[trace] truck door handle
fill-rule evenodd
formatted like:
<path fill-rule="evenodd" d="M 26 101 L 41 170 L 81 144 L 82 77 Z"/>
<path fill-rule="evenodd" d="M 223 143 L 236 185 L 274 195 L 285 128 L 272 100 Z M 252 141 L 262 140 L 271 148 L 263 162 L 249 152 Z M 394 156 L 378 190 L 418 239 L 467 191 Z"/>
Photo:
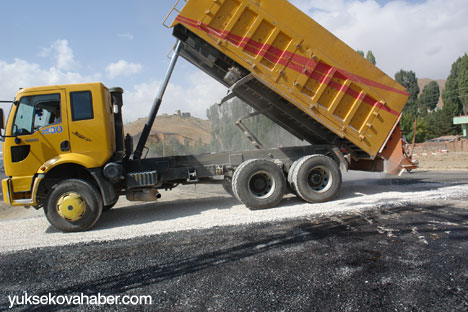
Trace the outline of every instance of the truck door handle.
<path fill-rule="evenodd" d="M 60 147 L 61 151 L 64 152 L 69 151 L 70 149 L 70 142 L 68 140 L 64 140 L 66 141 L 61 142 Z"/>

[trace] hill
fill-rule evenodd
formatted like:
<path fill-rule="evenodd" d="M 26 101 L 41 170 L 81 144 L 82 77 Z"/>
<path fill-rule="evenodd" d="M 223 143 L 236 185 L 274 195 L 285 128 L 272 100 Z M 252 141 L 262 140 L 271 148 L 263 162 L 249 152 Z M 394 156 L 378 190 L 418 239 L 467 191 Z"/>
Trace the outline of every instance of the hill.
<path fill-rule="evenodd" d="M 176 114 L 174 115 L 162 115 L 157 117 L 150 133 L 148 140 L 149 142 L 156 143 L 169 140 L 169 139 L 174 138 L 182 144 L 191 145 L 200 140 L 204 144 L 209 144 L 211 139 L 211 122 L 207 120 L 203 120 L 195 117 L 187 117 Z M 125 133 L 129 133 L 134 139 L 135 145 L 139 137 L 147 119 L 148 118 L 139 118 L 138 120 L 125 124 Z"/>

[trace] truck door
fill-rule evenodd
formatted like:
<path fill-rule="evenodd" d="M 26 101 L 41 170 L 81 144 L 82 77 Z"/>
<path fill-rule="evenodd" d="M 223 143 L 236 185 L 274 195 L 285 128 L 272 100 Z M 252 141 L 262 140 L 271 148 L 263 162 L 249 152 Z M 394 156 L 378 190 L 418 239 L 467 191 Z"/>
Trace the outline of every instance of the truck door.
<path fill-rule="evenodd" d="M 67 116 L 67 109 L 65 93 L 64 89 L 55 89 L 41 92 L 30 92 L 26 93 L 19 99 L 14 115 L 10 135 L 13 137 L 6 137 L 5 148 L 6 146 L 4 161 L 9 163 L 4 167 L 7 169 L 6 176 L 13 176 L 12 180 L 13 192 L 26 192 L 31 189 L 33 176 L 44 162 L 60 154 L 68 153 L 70 149 Z"/>

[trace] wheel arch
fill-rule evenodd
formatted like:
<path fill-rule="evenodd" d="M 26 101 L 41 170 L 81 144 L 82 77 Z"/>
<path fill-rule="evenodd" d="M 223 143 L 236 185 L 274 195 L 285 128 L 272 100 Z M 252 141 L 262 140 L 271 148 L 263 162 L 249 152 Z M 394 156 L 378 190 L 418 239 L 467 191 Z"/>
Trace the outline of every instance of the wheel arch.
<path fill-rule="evenodd" d="M 81 164 L 72 162 L 59 162 L 50 167 L 44 172 L 39 174 L 44 175 L 38 187 L 36 198 L 40 207 L 44 202 L 45 198 L 52 187 L 63 180 L 72 179 L 81 179 L 91 184 L 98 190 L 104 205 L 109 204 L 116 200 L 117 195 L 111 182 L 103 177 L 101 168 L 87 168 Z"/>

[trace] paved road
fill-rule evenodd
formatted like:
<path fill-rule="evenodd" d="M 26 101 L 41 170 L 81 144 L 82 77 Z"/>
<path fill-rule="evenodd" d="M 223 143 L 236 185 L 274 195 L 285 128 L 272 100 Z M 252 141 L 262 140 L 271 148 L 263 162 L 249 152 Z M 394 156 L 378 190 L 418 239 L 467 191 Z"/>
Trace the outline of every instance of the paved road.
<path fill-rule="evenodd" d="M 95 294 L 118 295 L 152 295 L 153 304 L 139 308 L 150 311 L 343 311 L 468 311 L 468 197 L 389 208 L 348 214 L 299 218 L 295 220 L 176 232 L 125 240 L 29 250 L 0 255 L 0 310 L 9 307 L 8 295 L 21 295 L 23 291 L 38 295 L 51 293 L 59 295 Z M 402 178 L 378 182 L 404 184 L 427 182 L 468 183 L 466 174 L 419 173 Z M 135 310 L 133 306 L 81 306 L 81 310 Z M 77 309 L 73 306 L 51 306 L 48 310 Z M 27 311 L 42 310 L 44 306 L 28 306 Z"/>

